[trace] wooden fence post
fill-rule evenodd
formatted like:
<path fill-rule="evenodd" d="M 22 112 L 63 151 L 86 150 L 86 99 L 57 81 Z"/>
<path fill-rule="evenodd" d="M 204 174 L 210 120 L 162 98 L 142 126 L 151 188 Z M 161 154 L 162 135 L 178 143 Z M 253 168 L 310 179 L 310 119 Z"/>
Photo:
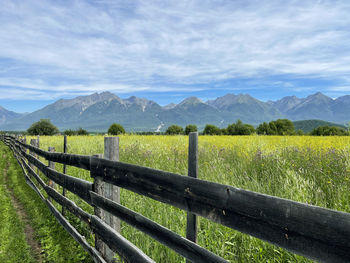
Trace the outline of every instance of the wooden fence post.
<path fill-rule="evenodd" d="M 28 143 L 27 142 L 26 136 L 24 136 L 23 141 L 24 144 Z M 26 154 L 27 150 L 25 147 L 22 147 L 22 149 Z"/>
<path fill-rule="evenodd" d="M 102 196 L 104 196 L 104 184 L 101 176 L 94 176 L 94 192 Z M 98 234 L 95 234 L 95 247 L 101 254 L 105 259 L 105 248 L 106 246 L 103 241 L 99 238 Z M 103 219 L 103 213 L 102 209 L 96 206 L 94 208 L 94 214 L 98 217 L 102 219 Z M 93 157 L 103 158 L 103 154 L 96 154 L 98 155 L 93 155 Z"/>
<path fill-rule="evenodd" d="M 64 139 L 63 152 L 66 153 L 67 153 L 67 135 L 64 135 Z M 63 174 L 66 174 L 66 164 L 63 164 Z M 63 186 L 62 193 L 62 195 L 65 196 L 66 194 L 66 190 Z M 65 210 L 63 205 L 62 208 L 62 215 L 65 216 Z"/>
<path fill-rule="evenodd" d="M 37 146 L 37 140 L 35 139 L 31 139 L 30 141 L 30 145 L 35 146 Z M 30 151 L 29 150 L 29 154 L 33 156 L 34 157 L 36 157 L 36 154 L 34 152 Z M 29 163 L 29 165 L 34 171 L 35 167 L 33 164 Z"/>
<path fill-rule="evenodd" d="M 197 178 L 198 170 L 198 132 L 191 132 L 189 135 L 189 140 L 188 161 L 188 176 L 195 178 Z M 188 212 L 187 215 L 187 221 L 186 238 L 196 243 L 197 239 L 197 216 L 194 214 Z M 186 262 L 190 262 L 192 261 L 186 260 Z"/>
<path fill-rule="evenodd" d="M 54 171 L 55 167 L 55 162 L 49 161 L 48 164 L 49 168 L 53 169 Z M 49 179 L 48 185 L 49 187 L 54 188 L 55 188 L 55 184 L 54 181 L 50 180 Z M 55 152 L 55 147 L 48 147 L 48 152 Z M 49 197 L 48 198 L 51 202 L 51 198 Z"/>
<path fill-rule="evenodd" d="M 115 161 L 119 161 L 119 137 L 104 137 L 104 158 L 110 160 Z M 112 200 L 117 203 L 120 203 L 120 192 L 119 187 L 106 183 L 104 183 L 104 197 Z M 104 221 L 114 229 L 118 232 L 120 232 L 120 220 L 108 212 L 104 212 Z M 107 262 L 114 262 L 114 257 L 115 253 L 106 246 L 106 258 Z"/>
<path fill-rule="evenodd" d="M 35 146 L 38 148 L 40 148 L 40 135 L 37 135 L 36 144 Z M 40 171 L 38 167 L 36 171 L 37 173 L 39 176 Z M 40 156 L 38 155 L 36 155 L 36 157 L 39 161 L 40 160 Z"/>

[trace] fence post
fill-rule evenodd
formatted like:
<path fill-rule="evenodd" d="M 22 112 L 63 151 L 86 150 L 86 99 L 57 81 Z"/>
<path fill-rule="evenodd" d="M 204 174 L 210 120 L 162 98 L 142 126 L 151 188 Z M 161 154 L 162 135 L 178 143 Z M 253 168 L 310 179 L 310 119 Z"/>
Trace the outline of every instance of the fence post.
<path fill-rule="evenodd" d="M 104 196 L 104 184 L 101 176 L 94 176 L 94 192 L 102 196 Z M 106 246 L 103 241 L 99 238 L 98 234 L 95 234 L 95 247 L 103 256 L 105 259 L 105 248 Z M 102 209 L 96 206 L 94 208 L 94 214 L 98 217 L 102 219 L 103 219 Z M 96 154 L 98 155 L 93 155 L 93 157 L 103 158 L 103 154 Z"/>
<path fill-rule="evenodd" d="M 38 148 L 40 148 L 40 135 L 37 135 L 36 145 L 34 145 Z M 40 171 L 38 167 L 36 171 L 37 173 L 39 176 Z M 39 161 L 40 160 L 40 156 L 38 155 L 36 155 L 36 157 Z"/>
<path fill-rule="evenodd" d="M 67 135 L 64 135 L 64 139 L 63 152 L 66 153 L 67 153 Z M 63 174 L 66 174 L 66 164 L 63 164 Z M 62 193 L 62 195 L 65 196 L 66 194 L 66 190 L 63 186 Z M 63 205 L 62 208 L 62 215 L 65 216 L 65 209 Z"/>
<path fill-rule="evenodd" d="M 53 169 L 54 171 L 55 167 L 55 162 L 49 161 L 48 164 L 49 168 Z M 50 180 L 48 182 L 48 186 L 52 188 L 55 188 L 55 184 L 54 181 Z M 55 147 L 48 147 L 48 152 L 55 152 Z M 52 200 L 50 199 L 52 198 L 48 197 L 49 200 Z"/>
<path fill-rule="evenodd" d="M 26 136 L 24 136 L 23 141 L 24 144 L 28 143 L 27 142 Z M 25 147 L 22 147 L 22 149 L 26 154 L 27 150 Z"/>
<path fill-rule="evenodd" d="M 119 137 L 104 137 L 104 158 L 110 160 L 115 161 L 119 161 Z M 119 187 L 106 183 L 104 183 L 104 196 L 109 199 L 117 203 L 120 203 L 120 192 Z M 118 232 L 120 232 L 120 220 L 109 213 L 104 212 L 104 221 L 114 229 Z M 106 246 L 106 258 L 107 262 L 114 262 L 114 257 L 115 253 Z"/>
<path fill-rule="evenodd" d="M 35 139 L 31 139 L 30 141 L 30 145 L 35 146 L 37 145 L 37 140 Z M 29 151 L 29 154 L 33 156 L 34 157 L 36 157 L 35 153 L 31 151 Z M 29 163 L 29 165 L 34 171 L 35 167 L 32 163 Z"/>
<path fill-rule="evenodd" d="M 195 178 L 197 178 L 198 170 L 198 132 L 191 132 L 189 135 L 189 140 L 188 161 L 188 176 Z M 197 239 L 197 216 L 194 214 L 188 212 L 187 215 L 187 221 L 186 238 L 196 243 Z M 186 260 L 186 262 L 190 262 L 192 261 Z"/>

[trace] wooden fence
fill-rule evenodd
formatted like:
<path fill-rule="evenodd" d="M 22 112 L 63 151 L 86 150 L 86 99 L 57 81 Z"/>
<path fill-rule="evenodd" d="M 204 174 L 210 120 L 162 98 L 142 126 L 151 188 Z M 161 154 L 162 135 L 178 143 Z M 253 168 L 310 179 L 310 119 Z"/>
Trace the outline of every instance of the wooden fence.
<path fill-rule="evenodd" d="M 321 262 L 350 262 L 350 214 L 323 208 L 236 188 L 229 186 L 193 178 L 196 174 L 196 156 L 189 155 L 190 176 L 183 176 L 173 173 L 97 157 L 45 151 L 35 146 L 27 144 L 22 140 L 8 135 L 2 135 L 1 138 L 12 150 L 24 172 L 26 181 L 38 194 L 47 205 L 53 214 L 61 224 L 69 233 L 93 258 L 95 262 L 110 262 L 99 250 L 89 244 L 55 207 L 51 200 L 55 201 L 80 219 L 87 223 L 93 233 L 105 243 L 113 251 L 117 253 L 127 262 L 155 262 L 100 218 L 97 214 L 93 215 L 88 213 L 79 207 L 75 203 L 59 193 L 51 186 L 47 185 L 38 174 L 33 165 L 46 177 L 79 197 L 89 204 L 95 207 L 95 211 L 103 210 L 147 234 L 156 240 L 177 252 L 191 262 L 227 262 L 226 260 L 212 253 L 196 244 L 195 215 L 204 217 L 214 222 L 256 237 L 293 252 Z M 179 208 L 188 212 L 187 239 L 137 213 L 100 194 L 97 190 L 98 180 L 124 188 L 139 194 Z M 56 162 L 89 170 L 94 183 L 70 176 L 55 170 L 27 152 L 27 150 L 52 162 Z M 46 199 L 31 178 L 33 177 L 50 198 Z M 197 137 L 192 135 L 191 145 L 196 147 Z"/>

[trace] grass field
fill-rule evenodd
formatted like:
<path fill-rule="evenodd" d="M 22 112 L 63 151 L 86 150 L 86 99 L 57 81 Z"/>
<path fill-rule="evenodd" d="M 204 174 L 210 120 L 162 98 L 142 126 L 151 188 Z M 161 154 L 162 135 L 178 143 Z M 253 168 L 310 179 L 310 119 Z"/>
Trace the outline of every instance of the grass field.
<path fill-rule="evenodd" d="M 350 137 L 327 137 L 291 136 L 199 136 L 199 178 L 271 195 L 342 211 L 350 212 Z M 199 223 L 198 243 L 202 246 L 232 262 L 311 262 L 306 259 L 249 236 L 200 218 Z M 120 138 L 120 161 L 132 163 L 186 175 L 187 171 L 187 157 L 188 138 L 184 136 L 148 136 L 124 135 Z M 135 194 L 126 190 L 121 190 L 121 203 L 180 234 L 185 236 L 186 215 L 183 211 Z M 147 254 L 157 262 L 184 262 L 183 258 L 126 224 L 122 224 L 122 234 L 143 250 Z M 80 137 L 68 137 L 68 153 L 91 155 L 103 152 L 103 136 L 82 136 Z M 40 137 L 40 148 L 47 150 L 48 146 L 54 146 L 59 153 L 63 150 L 63 136 Z M 72 167 L 68 167 L 67 173 L 90 181 L 89 172 Z M 77 204 L 92 212 L 92 208 L 77 199 L 71 193 L 70 198 L 76 200 Z M 62 169 L 61 165 L 55 164 L 58 170 Z M 80 222 L 74 221 L 75 225 L 80 226 Z"/>
<path fill-rule="evenodd" d="M 8 263 L 15 262 L 27 263 L 36 262 L 93 262 L 88 255 L 82 248 L 60 225 L 52 215 L 47 207 L 38 196 L 26 183 L 21 169 L 9 148 L 0 141 L 0 153 L 1 157 L 0 162 L 0 255 L 0 262 Z M 24 235 L 28 235 L 24 230 L 24 222 L 18 217 L 18 210 L 11 201 L 11 195 L 20 203 L 24 213 L 28 216 L 26 224 L 30 224 L 34 231 L 34 238 L 40 242 L 41 255 L 42 261 L 39 261 L 37 254 L 33 255 L 33 248 L 29 246 Z"/>
<path fill-rule="evenodd" d="M 6 158 L 6 147 L 1 143 L 0 148 L 0 200 L 0 262 L 7 262 L 11 263 L 24 262 L 35 262 L 35 260 L 31 254 L 30 247 L 27 243 L 25 239 L 24 227 L 23 223 L 18 216 L 11 200 L 10 191 L 7 185 L 8 171 L 9 167 L 9 163 Z"/>

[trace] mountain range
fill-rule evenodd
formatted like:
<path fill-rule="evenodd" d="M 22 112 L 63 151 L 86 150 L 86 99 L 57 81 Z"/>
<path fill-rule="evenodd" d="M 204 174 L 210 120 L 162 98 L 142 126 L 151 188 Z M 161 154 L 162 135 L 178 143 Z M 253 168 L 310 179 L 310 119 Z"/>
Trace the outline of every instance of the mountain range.
<path fill-rule="evenodd" d="M 208 123 L 223 127 L 240 119 L 245 123 L 256 125 L 265 121 L 269 121 L 281 118 L 287 118 L 293 121 L 297 120 L 316 119 L 344 124 L 350 121 L 350 95 L 348 95 L 333 99 L 319 92 L 304 98 L 298 98 L 294 96 L 288 96 L 276 101 L 263 102 L 247 94 L 228 94 L 205 102 L 196 97 L 190 97 L 177 104 L 170 104 L 163 107 L 153 101 L 133 96 L 127 99 L 122 99 L 108 91 L 85 96 L 81 96 L 71 99 L 61 99 L 38 110 L 31 113 L 21 114 L 10 111 L 0 107 L 0 130 L 26 130 L 32 123 L 44 118 L 50 119 L 61 130 L 80 127 L 92 131 L 106 131 L 113 122 L 122 124 L 127 131 L 163 131 L 170 125 L 175 124 L 183 126 L 190 124 L 196 124 L 200 130 Z"/>

